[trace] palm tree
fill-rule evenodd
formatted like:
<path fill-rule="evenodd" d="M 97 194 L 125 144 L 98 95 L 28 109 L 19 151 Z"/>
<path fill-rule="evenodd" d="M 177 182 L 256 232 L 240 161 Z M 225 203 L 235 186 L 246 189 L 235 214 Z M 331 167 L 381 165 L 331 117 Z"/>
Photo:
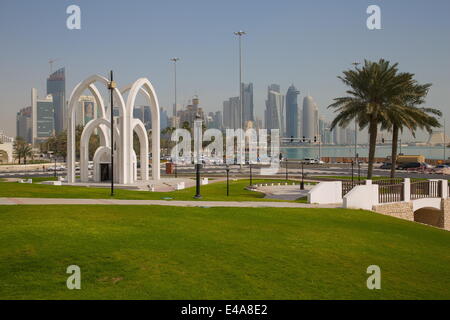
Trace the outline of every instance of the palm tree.
<path fill-rule="evenodd" d="M 21 153 L 24 160 L 24 164 L 28 163 L 27 162 L 27 157 L 28 157 L 32 158 L 33 156 L 32 147 L 28 144 L 24 144 L 21 149 Z"/>
<path fill-rule="evenodd" d="M 23 145 L 26 144 L 25 140 L 21 137 L 16 137 L 16 138 L 13 145 L 14 153 L 15 158 L 18 159 L 19 163 L 20 164 L 21 164 L 22 154 Z"/>
<path fill-rule="evenodd" d="M 418 108 L 417 106 L 424 103 L 429 90 L 431 88 L 431 84 L 420 85 L 413 81 L 412 87 L 405 87 L 405 94 L 403 100 L 400 104 L 391 106 L 391 107 L 387 112 L 387 117 L 383 120 L 381 128 L 386 129 L 392 132 L 391 168 L 390 176 L 394 179 L 396 169 L 399 134 L 406 127 L 414 137 L 417 129 L 427 130 L 430 133 L 434 127 L 440 127 L 440 122 L 432 115 L 441 116 L 442 114 L 439 110 L 432 108 Z M 411 80 L 414 75 L 410 74 Z"/>
<path fill-rule="evenodd" d="M 338 114 L 331 124 L 331 129 L 338 125 L 342 127 L 347 127 L 354 118 L 358 125 L 360 130 L 368 127 L 369 139 L 369 154 L 367 179 L 371 179 L 373 174 L 373 168 L 376 146 L 376 142 L 379 124 L 387 120 L 390 108 L 394 105 L 400 105 L 405 99 L 407 91 L 405 88 L 412 86 L 411 74 L 402 73 L 398 73 L 397 63 L 392 65 L 384 59 L 381 59 L 377 62 L 365 61 L 363 67 L 345 71 L 342 76 L 337 77 L 351 89 L 346 91 L 348 96 L 336 98 L 329 108 L 333 108 Z"/>

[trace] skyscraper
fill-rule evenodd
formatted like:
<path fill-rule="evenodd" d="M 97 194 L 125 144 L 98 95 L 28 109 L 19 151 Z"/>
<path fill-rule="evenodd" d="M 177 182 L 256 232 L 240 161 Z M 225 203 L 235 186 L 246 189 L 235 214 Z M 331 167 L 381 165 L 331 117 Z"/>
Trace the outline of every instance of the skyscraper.
<path fill-rule="evenodd" d="M 38 143 L 44 141 L 55 133 L 54 126 L 54 107 L 52 97 L 51 95 L 47 95 L 46 99 L 39 99 L 37 95 L 37 90 L 33 87 L 31 96 L 32 112 L 32 144 Z"/>
<path fill-rule="evenodd" d="M 19 111 L 16 116 L 16 137 L 20 137 L 24 139 L 27 143 L 32 143 L 32 107 L 30 106 L 25 108 L 24 108 Z"/>
<path fill-rule="evenodd" d="M 47 80 L 47 95 L 51 94 L 53 98 L 54 112 L 54 128 L 56 133 L 60 133 L 65 129 L 66 125 L 65 121 L 66 115 L 66 109 L 65 86 L 65 68 L 60 68 L 49 76 Z"/>
<path fill-rule="evenodd" d="M 280 86 L 276 84 L 273 84 L 268 87 L 268 97 L 266 101 L 265 119 L 265 123 L 266 129 L 279 129 L 280 137 L 285 135 L 284 107 L 285 97 L 280 92 Z"/>
<path fill-rule="evenodd" d="M 288 89 L 286 96 L 286 137 L 294 137 L 294 138 L 298 137 L 299 118 L 298 105 L 297 98 L 300 92 L 292 84 Z"/>
<path fill-rule="evenodd" d="M 318 134 L 318 109 L 316 104 L 311 96 L 306 96 L 303 101 L 303 122 L 302 135 L 308 140 L 313 140 Z"/>
<path fill-rule="evenodd" d="M 240 122 L 240 110 L 239 97 L 232 97 L 228 100 L 223 102 L 223 127 L 226 129 L 237 129 L 241 127 Z"/>
<path fill-rule="evenodd" d="M 248 84 L 242 83 L 243 106 L 243 121 L 244 125 L 247 121 L 254 121 L 254 114 L 253 93 L 253 84 L 251 83 Z"/>

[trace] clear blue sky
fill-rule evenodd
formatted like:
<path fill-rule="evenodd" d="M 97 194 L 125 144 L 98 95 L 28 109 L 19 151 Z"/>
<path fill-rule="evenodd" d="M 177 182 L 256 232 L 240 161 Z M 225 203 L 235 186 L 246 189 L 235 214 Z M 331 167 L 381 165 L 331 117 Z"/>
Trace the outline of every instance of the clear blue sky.
<path fill-rule="evenodd" d="M 251 0 L 244 1 L 186 0 L 157 1 L 143 0 L 113 1 L 99 0 L 42 0 L 38 1 L 0 0 L 0 106 L 1 110 L 0 129 L 5 129 L 10 135 L 15 135 L 15 114 L 17 110 L 30 104 L 30 88 L 37 87 L 41 96 L 45 93 L 45 79 L 49 72 L 48 59 L 59 58 L 54 68 L 65 66 L 67 71 L 67 96 L 79 81 L 94 73 L 106 74 L 107 70 L 114 69 L 119 85 L 124 85 L 139 77 L 148 77 L 156 88 L 161 105 L 167 109 L 173 102 L 173 77 L 170 57 L 176 56 L 181 58 L 178 69 L 179 101 L 185 103 L 195 94 L 199 95 L 203 107 L 208 111 L 221 109 L 223 100 L 238 94 L 238 53 L 237 40 L 232 32 L 241 29 L 247 31 L 243 44 L 244 62 L 244 82 L 254 82 L 256 114 L 262 117 L 267 86 L 271 83 L 279 83 L 285 92 L 292 82 L 301 92 L 300 102 L 308 92 L 316 99 L 322 114 L 331 120 L 332 114 L 326 108 L 334 97 L 344 94 L 344 88 L 336 77 L 354 61 L 384 58 L 400 63 L 401 70 L 415 73 L 418 81 L 434 83 L 427 104 L 441 108 L 449 117 L 450 79 L 450 1 L 446 0 L 382 0 L 310 0 L 280 1 Z M 383 30 L 369 31 L 366 27 L 366 7 L 371 4 L 381 5 Z M 67 30 L 66 25 L 66 7 L 74 3 L 81 7 L 82 30 Z"/>

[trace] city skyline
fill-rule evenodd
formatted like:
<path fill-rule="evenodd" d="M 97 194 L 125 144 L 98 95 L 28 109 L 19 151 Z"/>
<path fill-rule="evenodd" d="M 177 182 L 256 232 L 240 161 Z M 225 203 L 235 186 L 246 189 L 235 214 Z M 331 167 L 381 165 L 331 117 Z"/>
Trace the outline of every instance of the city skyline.
<path fill-rule="evenodd" d="M 64 27 L 66 3 L 51 1 L 42 4 L 25 3 L 30 10 L 24 11 L 20 1 L 6 2 L 0 5 L 1 28 L 0 37 L 6 45 L 0 56 L 2 94 L 0 103 L 4 116 L 0 121 L 0 128 L 10 135 L 15 134 L 15 113 L 29 105 L 29 90 L 34 87 L 41 93 L 45 92 L 45 80 L 49 75 L 48 59 L 55 59 L 54 68 L 66 67 L 66 94 L 68 95 L 79 80 L 93 73 L 105 73 L 112 67 L 118 75 L 119 85 L 125 85 L 137 76 L 150 76 L 160 94 L 161 106 L 168 111 L 173 104 L 173 66 L 169 60 L 174 54 L 181 57 L 178 67 L 178 103 L 184 107 L 194 95 L 199 95 L 206 112 L 221 110 L 223 100 L 239 94 L 236 84 L 238 68 L 237 44 L 232 32 L 240 28 L 249 32 L 243 40 L 243 83 L 253 83 L 255 117 L 263 118 L 267 84 L 278 83 L 284 92 L 293 83 L 302 93 L 299 100 L 308 94 L 314 97 L 322 115 L 329 120 L 334 116 L 326 108 L 334 98 L 343 94 L 344 90 L 337 77 L 344 70 L 352 67 L 351 63 L 365 58 L 373 60 L 384 57 L 400 64 L 400 69 L 415 73 L 419 81 L 434 83 L 426 105 L 438 107 L 448 115 L 449 60 L 449 24 L 444 13 L 450 7 L 447 1 L 437 1 L 431 6 L 419 1 L 398 1 L 394 4 L 381 2 L 383 30 L 370 31 L 365 27 L 367 1 L 349 1 L 344 4 L 337 4 L 331 1 L 309 2 L 301 4 L 284 0 L 276 9 L 263 0 L 254 11 L 251 4 L 242 4 L 245 8 L 237 13 L 235 21 L 226 21 L 225 16 L 233 11 L 234 3 L 214 4 L 203 2 L 184 4 L 180 2 L 172 4 L 157 4 L 149 11 L 149 5 L 141 1 L 134 1 L 129 9 L 119 3 L 114 3 L 108 13 L 113 18 L 121 17 L 129 22 L 114 30 L 115 36 L 133 49 L 111 48 L 108 28 L 94 21 L 102 13 L 101 4 L 78 1 L 83 14 L 82 30 L 72 32 Z M 148 27 L 149 41 L 139 41 Z M 200 37 L 199 32 L 205 23 L 211 26 Z M 163 22 L 168 15 L 174 15 L 174 23 Z M 147 61 L 148 68 L 137 67 L 137 62 Z M 49 19 L 56 12 L 60 12 L 61 20 Z M 266 24 L 260 21 L 270 15 L 272 23 Z M 405 36 L 413 32 L 417 35 L 415 40 Z M 130 29 L 139 29 L 136 35 L 129 35 Z M 181 22 L 186 16 L 190 18 L 187 25 Z M 85 55 L 97 50 L 90 60 Z M 157 32 L 160 28 L 165 30 L 164 37 Z M 197 50 L 192 51 L 192 44 L 198 44 Z M 296 19 L 285 19 L 285 13 Z M 284 10 L 288 4 L 292 10 Z M 136 14 L 136 19 L 127 19 Z M 202 6 L 201 14 L 197 9 Z"/>

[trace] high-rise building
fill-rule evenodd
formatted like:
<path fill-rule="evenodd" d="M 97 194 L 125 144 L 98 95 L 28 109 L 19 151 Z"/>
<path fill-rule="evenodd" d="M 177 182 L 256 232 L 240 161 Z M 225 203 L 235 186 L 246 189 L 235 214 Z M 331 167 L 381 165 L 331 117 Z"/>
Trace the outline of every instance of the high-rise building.
<path fill-rule="evenodd" d="M 200 107 L 200 103 L 199 99 L 196 95 L 192 100 L 192 103 L 187 106 L 186 109 L 177 111 L 177 117 L 179 117 L 180 124 L 182 127 L 185 122 L 189 123 L 189 128 L 194 128 L 194 121 L 198 115 L 204 122 L 205 120 L 205 115 L 203 111 L 203 108 Z"/>
<path fill-rule="evenodd" d="M 306 96 L 303 101 L 303 118 L 302 135 L 305 139 L 309 140 L 313 140 L 316 135 L 317 138 L 319 132 L 318 123 L 318 109 L 316 104 L 311 96 Z"/>
<path fill-rule="evenodd" d="M 169 125 L 169 118 L 166 110 L 160 108 L 160 130 L 162 130 L 168 127 Z M 150 112 L 150 117 L 151 117 L 151 113 Z M 150 109 L 148 110 L 150 111 Z"/>
<path fill-rule="evenodd" d="M 54 111 L 54 128 L 56 133 L 59 133 L 66 129 L 66 112 L 65 73 L 65 68 L 61 68 L 51 74 L 47 79 L 47 95 L 52 95 L 53 99 Z"/>
<path fill-rule="evenodd" d="M 243 112 L 243 123 L 245 123 L 248 121 L 254 121 L 254 113 L 253 92 L 253 84 L 251 83 L 248 84 L 242 83 L 242 91 L 243 101 L 242 105 L 243 109 L 242 114 Z"/>
<path fill-rule="evenodd" d="M 54 107 L 53 102 L 52 95 L 47 95 L 46 99 L 39 99 L 37 95 L 37 90 L 33 87 L 31 96 L 32 112 L 32 143 L 34 144 L 45 141 L 47 139 L 51 136 L 55 134 L 54 117 Z"/>
<path fill-rule="evenodd" d="M 286 137 L 290 137 L 297 138 L 299 135 L 299 119 L 298 104 L 297 99 L 300 92 L 292 84 L 288 89 L 286 96 Z"/>
<path fill-rule="evenodd" d="M 16 137 L 20 137 L 24 139 L 27 143 L 32 143 L 32 107 L 30 106 L 20 110 L 16 115 Z"/>
<path fill-rule="evenodd" d="M 223 127 L 226 129 L 234 129 L 241 128 L 240 119 L 240 110 L 239 97 L 232 97 L 228 100 L 223 102 Z"/>
<path fill-rule="evenodd" d="M 266 129 L 279 129 L 280 137 L 285 135 L 284 107 L 285 97 L 280 92 L 280 85 L 273 84 L 268 87 L 268 96 L 266 102 L 265 119 L 265 123 Z"/>

